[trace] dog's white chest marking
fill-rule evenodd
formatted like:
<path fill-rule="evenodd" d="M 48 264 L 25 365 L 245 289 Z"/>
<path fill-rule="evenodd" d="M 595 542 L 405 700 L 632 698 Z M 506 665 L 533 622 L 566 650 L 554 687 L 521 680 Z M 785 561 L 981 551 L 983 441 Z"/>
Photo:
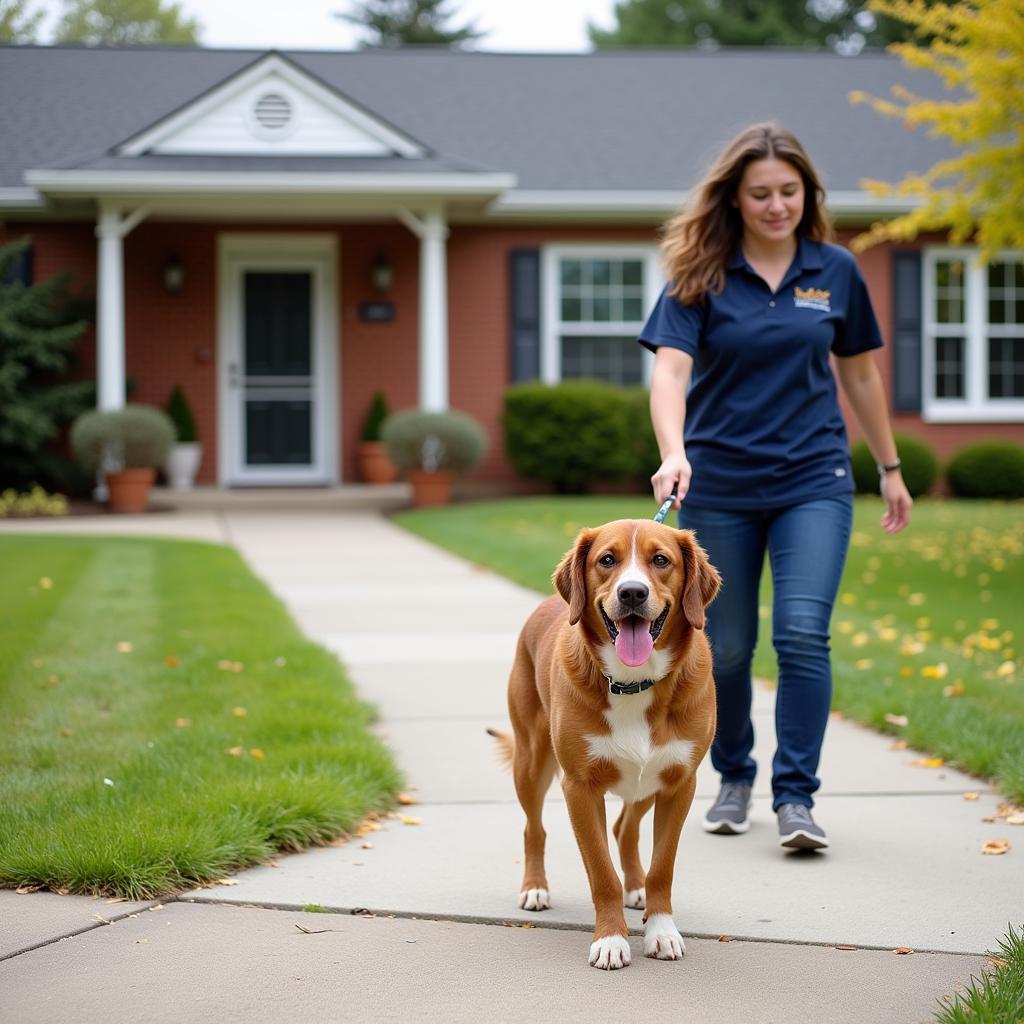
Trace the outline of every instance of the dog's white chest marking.
<path fill-rule="evenodd" d="M 676 740 L 664 745 L 653 745 L 645 713 L 654 697 L 651 693 L 611 696 L 611 707 L 604 713 L 611 730 L 610 735 L 590 735 L 586 737 L 590 758 L 609 760 L 619 769 L 620 779 L 611 789 L 627 803 L 640 801 L 654 794 L 660 787 L 660 772 L 679 763 L 692 768 L 694 742 L 687 740 Z"/>

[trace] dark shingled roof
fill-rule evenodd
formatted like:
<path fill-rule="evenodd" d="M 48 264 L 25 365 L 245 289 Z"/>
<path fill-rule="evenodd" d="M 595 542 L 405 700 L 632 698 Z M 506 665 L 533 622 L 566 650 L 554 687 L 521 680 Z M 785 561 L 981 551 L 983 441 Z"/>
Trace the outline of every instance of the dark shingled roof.
<path fill-rule="evenodd" d="M 858 190 L 865 176 L 892 181 L 950 155 L 949 148 L 847 99 L 854 88 L 885 97 L 897 81 L 924 95 L 942 95 L 935 75 L 909 71 L 895 58 L 878 52 L 843 58 L 828 52 L 749 49 L 712 52 L 666 49 L 612 51 L 586 55 L 463 53 L 443 51 L 284 52 L 283 57 L 425 146 L 433 153 L 418 169 L 511 172 L 527 190 L 684 190 L 692 184 L 720 146 L 746 123 L 776 119 L 798 134 L 831 190 Z M 141 163 L 112 158 L 113 149 L 259 59 L 266 52 L 180 48 L 0 47 L 0 95 L 4 96 L 0 140 L 0 187 L 19 187 L 26 169 L 127 167 L 265 169 L 268 161 L 237 158 L 145 158 Z M 337 161 L 276 158 L 278 168 L 336 170 Z"/>

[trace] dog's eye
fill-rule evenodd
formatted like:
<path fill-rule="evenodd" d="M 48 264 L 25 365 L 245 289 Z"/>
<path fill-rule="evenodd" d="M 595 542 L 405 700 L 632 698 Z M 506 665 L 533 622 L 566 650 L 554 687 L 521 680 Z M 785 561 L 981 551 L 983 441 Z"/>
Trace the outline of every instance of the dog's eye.
<path fill-rule="evenodd" d="M 611 553 L 607 553 L 598 560 L 598 564 L 604 567 L 609 568 L 616 564 L 616 559 Z"/>
<path fill-rule="evenodd" d="M 653 557 L 653 564 L 659 568 L 664 568 L 671 564 L 669 558 L 663 554 L 659 553 Z"/>

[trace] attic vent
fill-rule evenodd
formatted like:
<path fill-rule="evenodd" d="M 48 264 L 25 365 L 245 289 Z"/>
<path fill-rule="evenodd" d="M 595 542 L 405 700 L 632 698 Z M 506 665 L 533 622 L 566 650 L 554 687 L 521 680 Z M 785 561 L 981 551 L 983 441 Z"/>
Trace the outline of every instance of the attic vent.
<path fill-rule="evenodd" d="M 266 93 L 257 100 L 253 109 L 255 120 L 261 127 L 269 132 L 279 132 L 288 127 L 292 119 L 292 107 L 287 98 L 278 93 Z"/>

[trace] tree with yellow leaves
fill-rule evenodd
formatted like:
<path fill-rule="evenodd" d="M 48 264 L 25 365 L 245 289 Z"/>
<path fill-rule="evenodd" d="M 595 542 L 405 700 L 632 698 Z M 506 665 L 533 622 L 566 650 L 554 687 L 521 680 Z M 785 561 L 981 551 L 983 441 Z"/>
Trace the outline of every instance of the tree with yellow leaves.
<path fill-rule="evenodd" d="M 909 66 L 932 71 L 941 78 L 950 95 L 940 100 L 926 100 L 901 87 L 892 88 L 892 99 L 879 99 L 859 91 L 849 94 L 853 103 L 868 103 L 881 114 L 901 118 L 909 127 L 926 128 L 932 137 L 945 137 L 959 149 L 958 156 L 937 163 L 923 174 L 906 176 L 898 185 L 866 180 L 865 187 L 876 195 L 905 197 L 916 202 L 911 212 L 873 226 L 852 243 L 858 251 L 884 241 L 907 241 L 926 231 L 945 230 L 953 244 L 976 241 L 986 262 L 1001 248 L 1024 249 L 1024 0 L 963 0 L 954 3 L 923 0 L 871 0 L 870 9 L 910 24 L 915 40 L 889 46 Z"/>

